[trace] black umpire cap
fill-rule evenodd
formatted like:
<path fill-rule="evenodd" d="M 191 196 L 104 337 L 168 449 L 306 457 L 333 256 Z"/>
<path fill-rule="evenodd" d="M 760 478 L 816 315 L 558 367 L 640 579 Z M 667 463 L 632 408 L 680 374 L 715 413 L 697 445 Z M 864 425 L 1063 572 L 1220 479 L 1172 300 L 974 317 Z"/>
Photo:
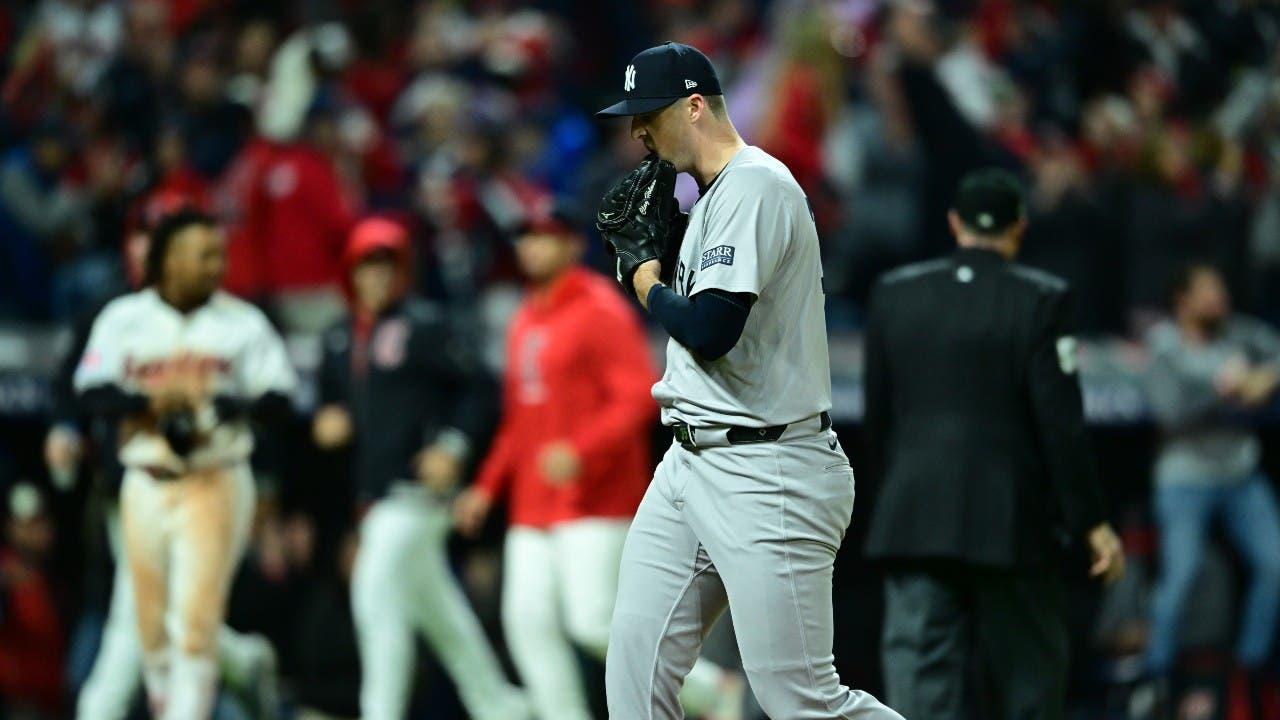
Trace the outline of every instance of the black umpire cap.
<path fill-rule="evenodd" d="M 643 51 L 635 56 L 625 70 L 623 87 L 624 99 L 596 113 L 596 117 L 615 117 L 645 114 L 665 107 L 680 99 L 696 93 L 704 95 L 721 95 L 722 91 L 717 74 L 709 59 L 694 47 L 678 43 L 668 42 Z"/>
<path fill-rule="evenodd" d="M 961 181 L 952 207 L 970 230 L 986 235 L 998 235 L 1014 225 L 1025 216 L 1025 206 L 1021 184 L 1015 176 L 1006 170 L 995 168 L 984 168 L 968 173 Z"/>

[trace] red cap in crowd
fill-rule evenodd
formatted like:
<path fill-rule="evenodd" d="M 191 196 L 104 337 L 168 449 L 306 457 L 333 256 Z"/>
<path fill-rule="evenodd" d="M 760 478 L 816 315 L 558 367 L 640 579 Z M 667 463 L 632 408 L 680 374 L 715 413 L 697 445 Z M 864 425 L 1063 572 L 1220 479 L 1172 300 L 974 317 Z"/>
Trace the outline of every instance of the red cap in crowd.
<path fill-rule="evenodd" d="M 399 258 L 407 254 L 409 247 L 407 230 L 397 222 L 383 217 L 368 217 L 356 223 L 350 233 L 344 256 L 344 261 L 348 267 L 353 267 L 369 255 L 380 250 L 392 251 Z"/>

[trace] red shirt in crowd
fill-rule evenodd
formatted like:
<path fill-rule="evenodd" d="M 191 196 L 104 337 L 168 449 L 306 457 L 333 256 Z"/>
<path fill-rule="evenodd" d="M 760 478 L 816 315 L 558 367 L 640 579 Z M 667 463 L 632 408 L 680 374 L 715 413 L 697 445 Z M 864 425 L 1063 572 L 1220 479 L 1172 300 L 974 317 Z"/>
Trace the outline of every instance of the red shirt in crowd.
<path fill-rule="evenodd" d="M 355 218 L 355 204 L 329 156 L 304 143 L 279 144 L 257 140 L 244 150 L 234 170 L 239 218 L 229 249 L 235 276 L 227 278 L 227 288 L 246 295 L 337 286 L 340 280 L 346 235 Z"/>
<path fill-rule="evenodd" d="M 650 392 L 657 377 L 641 322 L 611 281 L 583 267 L 567 271 L 546 290 L 532 294 L 516 313 L 508 333 L 503 416 L 494 445 L 478 476 L 477 487 L 491 498 L 507 496 L 511 524 L 542 528 L 561 522 L 590 517 L 629 517 L 634 514 L 651 478 L 650 425 L 658 411 Z M 582 458 L 582 471 L 576 479 L 561 486 L 550 485 L 539 470 L 538 458 L 547 444 L 563 440 L 570 442 Z"/>
<path fill-rule="evenodd" d="M 0 696 L 21 704 L 40 708 L 55 715 L 62 700 L 64 664 L 62 628 L 55 608 L 52 591 L 45 577 L 37 570 L 25 564 L 9 549 L 0 549 L 0 633 Z"/>

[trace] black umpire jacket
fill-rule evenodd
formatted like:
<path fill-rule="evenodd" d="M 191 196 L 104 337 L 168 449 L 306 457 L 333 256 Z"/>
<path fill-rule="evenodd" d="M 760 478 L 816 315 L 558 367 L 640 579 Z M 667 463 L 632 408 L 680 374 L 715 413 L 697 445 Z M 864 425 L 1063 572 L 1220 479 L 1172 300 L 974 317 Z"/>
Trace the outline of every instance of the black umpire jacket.
<path fill-rule="evenodd" d="M 358 502 L 372 502 L 384 495 L 392 482 L 415 479 L 414 457 L 446 430 L 460 431 L 469 442 L 472 452 L 480 450 L 486 433 L 491 429 L 497 410 L 497 389 L 468 334 L 451 324 L 443 307 L 411 296 L 395 304 L 376 319 L 366 333 L 357 332 L 351 320 L 342 321 L 324 333 L 319 387 L 320 405 L 339 404 L 347 408 L 354 424 L 353 465 Z"/>
<path fill-rule="evenodd" d="M 888 559 L 942 558 L 998 567 L 1036 567 L 1053 560 L 1063 530 L 1077 538 L 1105 519 L 1095 465 L 1086 432 L 1070 322 L 1069 290 L 1057 277 L 1010 262 L 988 250 L 962 249 L 947 258 L 911 265 L 886 274 L 874 289 L 866 341 L 865 426 L 871 473 L 880 480 L 866 547 L 870 556 Z"/>

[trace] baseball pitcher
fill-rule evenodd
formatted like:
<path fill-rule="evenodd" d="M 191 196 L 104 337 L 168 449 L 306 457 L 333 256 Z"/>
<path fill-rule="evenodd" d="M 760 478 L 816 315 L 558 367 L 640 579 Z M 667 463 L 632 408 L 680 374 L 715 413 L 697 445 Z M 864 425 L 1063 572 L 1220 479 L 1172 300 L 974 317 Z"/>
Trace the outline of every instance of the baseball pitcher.
<path fill-rule="evenodd" d="M 215 657 L 232 574 L 246 543 L 254 502 L 254 487 L 248 461 L 254 443 L 249 421 L 275 422 L 288 415 L 295 376 L 279 337 L 259 310 L 218 290 L 225 264 L 224 238 L 211 217 L 194 210 L 182 210 L 160 222 L 146 256 L 145 288 L 110 302 L 96 320 L 73 382 L 82 402 L 92 414 L 116 419 L 120 424 L 119 457 L 125 470 L 120 502 L 123 542 L 128 562 L 143 658 L 144 683 L 153 714 L 169 720 L 209 718 L 219 677 Z"/>
<path fill-rule="evenodd" d="M 690 46 L 669 43 L 639 53 L 625 71 L 625 99 L 598 114 L 632 117 L 632 134 L 652 155 L 605 196 L 596 223 L 615 255 L 618 279 L 670 333 L 665 374 L 652 391 L 675 438 L 639 508 L 626 541 L 606 667 L 610 716 L 619 720 L 682 718 L 678 694 L 707 632 L 726 607 L 731 610 L 748 682 L 770 718 L 898 720 L 902 717 L 870 695 L 842 685 L 834 667 L 831 586 L 834 560 L 850 519 L 854 498 L 854 476 L 830 422 L 831 393 L 818 237 L 805 195 L 785 166 L 761 150 L 745 144 L 728 118 L 716 72 L 707 58 Z M 675 174 L 683 170 L 697 179 L 702 194 L 685 219 L 672 199 Z"/>

